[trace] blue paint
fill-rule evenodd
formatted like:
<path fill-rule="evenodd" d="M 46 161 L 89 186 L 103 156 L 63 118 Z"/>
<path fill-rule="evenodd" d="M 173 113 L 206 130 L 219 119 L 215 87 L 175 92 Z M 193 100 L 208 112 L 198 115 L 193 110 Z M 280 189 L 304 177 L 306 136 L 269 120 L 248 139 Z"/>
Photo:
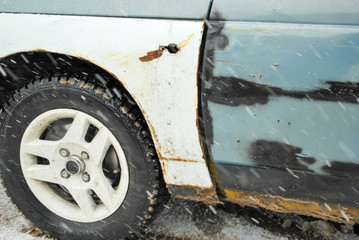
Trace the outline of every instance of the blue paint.
<path fill-rule="evenodd" d="M 294 149 L 299 149 L 295 156 L 296 160 L 308 170 L 320 174 L 328 174 L 321 169 L 335 162 L 359 164 L 359 103 L 357 94 L 350 91 L 358 91 L 359 75 L 359 27 L 347 24 L 339 25 L 310 24 L 294 23 L 273 23 L 225 21 L 218 35 L 208 35 L 207 56 L 211 57 L 204 64 L 206 70 L 202 98 L 205 103 L 204 113 L 206 133 L 213 139 L 209 147 L 211 159 L 216 163 L 221 163 L 248 166 L 257 166 L 261 159 L 253 159 L 257 141 L 265 141 L 289 146 Z M 249 82 L 248 86 L 254 85 L 270 93 L 269 96 L 253 93 L 253 97 L 247 94 L 243 97 L 247 85 L 236 93 L 230 90 L 236 80 Z M 295 94 L 301 91 L 310 94 L 316 91 L 322 91 L 328 93 L 327 97 L 322 99 L 318 97 L 313 99 Z M 326 90 L 334 88 L 327 82 L 333 82 L 343 87 L 345 93 L 334 93 Z M 293 163 L 285 164 L 287 159 L 283 159 L 283 163 L 276 163 L 276 167 L 295 169 L 300 165 Z M 210 94 L 221 92 L 222 100 L 214 99 Z M 222 48 L 216 43 L 227 39 L 228 44 Z M 344 100 L 345 96 L 354 96 L 354 101 Z M 308 158 L 315 159 L 315 163 L 305 162 Z M 276 95 L 272 89 L 286 93 Z M 233 100 L 234 96 L 239 99 L 236 104 Z M 222 82 L 218 85 L 218 79 Z"/>
<path fill-rule="evenodd" d="M 314 157 L 317 161 L 313 164 L 306 164 L 308 168 L 320 174 L 322 167 L 333 161 L 337 161 L 359 163 L 358 159 L 359 155 L 359 140 L 358 136 L 359 130 L 359 109 L 357 105 L 348 103 L 324 102 L 319 101 L 313 102 L 309 100 L 299 100 L 286 97 L 272 99 L 268 104 L 262 105 L 231 107 L 209 102 L 209 110 L 213 120 L 213 126 L 214 142 L 211 148 L 213 162 L 255 166 L 255 163 L 251 155 L 251 144 L 258 140 L 265 140 L 278 142 L 301 148 L 303 156 Z"/>
<path fill-rule="evenodd" d="M 359 82 L 359 27 L 345 27 L 316 25 L 280 24 L 243 23 L 227 22 L 222 32 L 229 40 L 229 45 L 222 51 L 215 52 L 215 64 L 213 76 L 234 76 L 258 83 L 267 84 L 273 87 L 279 87 L 285 90 L 311 90 L 317 88 L 327 88 L 323 81 L 355 82 Z M 221 62 L 219 61 L 227 61 L 232 63 Z"/>
<path fill-rule="evenodd" d="M 224 19 L 228 21 L 243 21 L 283 23 L 299 23 L 322 24 L 359 25 L 359 1 L 355 0 L 347 0 L 343 1 L 331 0 L 317 0 L 313 1 L 309 0 L 292 0 L 288 1 L 274 0 L 255 0 L 251 1 L 245 0 L 215 0 L 213 6 L 210 19 Z"/>
<path fill-rule="evenodd" d="M 101 16 L 108 17 L 125 17 L 148 18 L 191 19 L 203 19 L 209 15 L 208 11 L 210 3 L 210 0 L 198 0 L 194 1 L 188 0 L 173 0 L 169 1 L 165 0 L 133 0 L 129 1 L 113 0 L 106 0 L 102 1 L 92 0 L 79 1 L 65 0 L 58 1 L 38 0 L 30 0 L 26 1 L 22 0 L 2 0 L 0 3 L 0 12 L 9 13 L 32 13 L 70 15 Z"/>

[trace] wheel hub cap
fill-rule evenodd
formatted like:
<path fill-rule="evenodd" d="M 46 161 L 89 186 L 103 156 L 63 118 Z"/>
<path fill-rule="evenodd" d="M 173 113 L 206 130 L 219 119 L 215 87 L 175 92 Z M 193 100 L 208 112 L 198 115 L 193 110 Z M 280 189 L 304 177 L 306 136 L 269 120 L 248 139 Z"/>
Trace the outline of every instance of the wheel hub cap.
<path fill-rule="evenodd" d="M 71 156 L 67 159 L 66 166 L 65 168 L 68 173 L 72 175 L 77 175 L 82 173 L 85 169 L 85 164 L 82 158 L 78 156 L 74 155 L 72 156 Z"/>

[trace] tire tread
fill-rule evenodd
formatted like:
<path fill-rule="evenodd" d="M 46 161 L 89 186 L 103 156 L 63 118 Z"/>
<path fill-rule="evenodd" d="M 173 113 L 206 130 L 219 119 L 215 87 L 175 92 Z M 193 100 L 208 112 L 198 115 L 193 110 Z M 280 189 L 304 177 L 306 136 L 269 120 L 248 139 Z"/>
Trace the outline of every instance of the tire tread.
<path fill-rule="evenodd" d="M 108 105 L 119 110 L 118 113 L 124 122 L 134 134 L 143 148 L 148 166 L 149 177 L 148 182 L 152 183 L 152 188 L 148 192 L 148 196 L 147 201 L 141 216 L 138 216 L 139 222 L 130 226 L 128 234 L 124 239 L 136 239 L 144 234 L 147 225 L 151 223 L 155 216 L 163 209 L 163 205 L 168 201 L 169 196 L 162 174 L 161 168 L 154 144 L 152 140 L 150 132 L 146 122 L 137 104 L 129 97 L 127 93 L 116 87 L 111 89 L 98 82 L 98 84 L 94 84 L 95 77 L 91 77 L 90 74 L 82 73 L 65 73 L 60 75 L 54 74 L 47 78 L 41 78 L 30 82 L 23 87 L 15 91 L 13 94 L 3 106 L 3 110 L 0 119 L 2 125 L 5 118 L 11 113 L 11 109 L 21 100 L 35 91 L 52 86 L 69 86 L 74 87 L 95 95 Z M 4 189 L 7 189 L 6 181 L 3 181 Z M 6 190 L 7 195 L 9 196 L 8 191 Z M 47 232 L 45 234 L 51 234 Z"/>

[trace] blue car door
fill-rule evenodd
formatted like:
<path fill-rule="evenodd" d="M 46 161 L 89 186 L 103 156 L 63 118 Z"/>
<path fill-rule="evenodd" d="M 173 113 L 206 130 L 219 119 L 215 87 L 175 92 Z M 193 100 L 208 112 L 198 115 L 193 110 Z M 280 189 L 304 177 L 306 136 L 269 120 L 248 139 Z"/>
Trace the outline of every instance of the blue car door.
<path fill-rule="evenodd" d="M 201 99 L 204 131 L 209 156 L 215 167 L 215 171 L 221 186 L 224 190 L 239 191 L 311 201 L 337 203 L 358 208 L 357 199 L 359 191 L 359 105 L 359 3 L 353 0 L 342 2 L 334 1 L 271 1 L 215 0 L 207 26 L 205 54 L 201 76 Z"/>

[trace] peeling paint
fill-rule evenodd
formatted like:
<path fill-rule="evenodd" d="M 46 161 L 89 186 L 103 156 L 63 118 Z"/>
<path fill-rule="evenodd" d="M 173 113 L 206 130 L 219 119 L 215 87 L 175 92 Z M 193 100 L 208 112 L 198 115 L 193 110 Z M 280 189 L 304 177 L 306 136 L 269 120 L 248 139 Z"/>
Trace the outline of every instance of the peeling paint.
<path fill-rule="evenodd" d="M 144 56 L 139 58 L 140 61 L 142 62 L 146 62 L 151 61 L 155 59 L 157 59 L 161 57 L 163 53 L 163 50 L 162 49 L 158 49 L 158 50 L 147 52 L 147 55 Z"/>
<path fill-rule="evenodd" d="M 165 158 L 161 158 L 161 160 L 166 161 L 171 161 L 186 162 L 197 162 L 197 161 L 185 159 L 177 159 Z"/>
<path fill-rule="evenodd" d="M 359 223 L 359 209 L 354 209 L 346 208 L 335 205 L 321 204 L 320 203 L 303 201 L 272 196 L 247 193 L 237 191 L 225 190 L 225 193 L 227 197 L 226 200 L 229 201 L 234 202 L 242 206 L 259 207 L 278 212 L 289 213 L 294 213 L 321 218 L 332 221 L 350 224 Z M 349 221 L 343 216 L 342 211 L 348 217 Z"/>
<path fill-rule="evenodd" d="M 219 60 L 215 59 L 217 60 L 213 60 L 217 62 L 230 63 L 234 63 L 230 61 L 220 60 Z"/>
<path fill-rule="evenodd" d="M 212 12 L 213 18 L 219 21 L 209 21 L 201 79 L 202 89 L 201 94 L 204 132 L 206 137 L 203 141 L 209 150 L 209 157 L 214 163 L 217 180 L 228 196 L 227 200 L 247 206 L 263 207 L 275 211 L 292 212 L 339 221 L 345 221 L 341 212 L 359 208 L 354 204 L 358 194 L 350 187 L 358 188 L 356 138 L 358 131 L 358 114 L 359 84 L 355 76 L 358 56 L 354 45 L 348 45 L 347 41 L 355 42 L 359 33 L 357 26 L 350 27 L 317 25 L 296 23 L 286 24 L 233 21 L 223 21 L 219 12 Z M 338 204 L 347 208 L 337 210 L 335 214 L 321 213 L 324 203 L 334 206 Z M 258 196 L 261 200 L 255 204 L 243 197 L 248 196 Z M 289 205 L 280 204 L 272 199 L 285 199 Z M 307 211 L 302 206 L 313 207 Z M 226 64 L 223 60 L 232 62 L 232 65 Z M 321 208 L 314 208 L 315 204 L 319 204 Z M 242 194 L 230 194 L 237 191 Z M 309 204 L 298 204 L 302 202 Z"/>
<path fill-rule="evenodd" d="M 172 196 L 183 199 L 189 200 L 198 201 L 202 202 L 206 204 L 223 204 L 223 202 L 222 202 L 218 199 L 216 191 L 213 187 L 211 188 L 206 188 L 190 185 L 173 185 L 169 184 L 170 185 L 167 185 L 168 189 Z"/>

